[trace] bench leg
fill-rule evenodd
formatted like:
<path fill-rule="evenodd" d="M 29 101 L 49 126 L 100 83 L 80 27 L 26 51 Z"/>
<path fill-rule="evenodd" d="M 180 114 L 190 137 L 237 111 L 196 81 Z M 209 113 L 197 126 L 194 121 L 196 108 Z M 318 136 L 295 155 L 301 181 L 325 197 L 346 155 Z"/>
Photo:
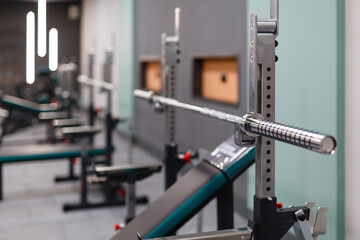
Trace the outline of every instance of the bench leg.
<path fill-rule="evenodd" d="M 125 223 L 127 224 L 129 222 L 135 217 L 136 213 L 136 194 L 135 181 L 129 181 L 127 185 L 126 199 L 127 215 L 125 219 Z"/>
<path fill-rule="evenodd" d="M 63 210 L 66 211 L 68 211 L 78 209 L 83 209 L 88 208 L 89 202 L 88 204 L 87 197 L 88 190 L 87 181 L 87 172 L 86 170 L 88 161 L 88 157 L 87 156 L 83 156 L 81 160 L 81 178 L 80 176 L 81 183 L 80 181 L 81 186 L 80 199 L 80 203 L 78 204 L 66 204 L 63 206 Z"/>
<path fill-rule="evenodd" d="M 69 211 L 85 209 L 98 208 L 104 207 L 119 206 L 123 206 L 125 205 L 127 201 L 126 202 L 124 198 L 114 199 L 106 199 L 106 197 L 104 201 L 94 203 L 87 201 L 86 197 L 85 195 L 86 202 L 83 202 L 83 199 L 80 203 L 70 204 L 66 204 L 62 207 L 64 211 Z M 147 197 L 145 196 L 136 197 L 135 194 L 135 187 L 133 191 L 134 193 L 132 199 L 133 203 L 134 201 L 134 205 L 137 204 L 148 204 L 149 201 Z M 133 209 L 134 209 L 134 210 L 130 210 L 130 213 L 132 212 L 135 217 L 135 206 L 133 206 L 128 208 Z M 131 214 L 128 214 L 131 218 L 130 217 L 128 221 L 130 221 L 133 217 L 131 217 Z M 84 192 L 83 190 L 82 195 L 82 197 Z M 132 191 L 131 189 L 130 192 Z"/>
<path fill-rule="evenodd" d="M 166 145 L 165 150 L 165 190 L 166 190 L 177 181 L 177 176 L 179 169 L 177 156 L 178 152 L 177 149 L 177 145 L 173 146 L 174 145 Z"/>
<path fill-rule="evenodd" d="M 77 176 L 75 176 L 74 171 L 74 165 L 73 158 L 69 158 L 69 172 L 68 176 L 59 176 L 55 178 L 55 182 L 72 181 L 77 180 L 80 178 Z"/>
<path fill-rule="evenodd" d="M 87 181 L 87 173 L 86 169 L 88 160 L 88 157 L 83 157 L 81 161 L 81 204 L 87 205 L 87 194 L 88 190 Z"/>
<path fill-rule="evenodd" d="M 231 181 L 230 183 L 226 184 L 222 190 L 221 190 L 217 196 L 217 214 L 218 230 L 232 229 L 234 226 L 234 209 L 233 188 L 233 184 Z"/>

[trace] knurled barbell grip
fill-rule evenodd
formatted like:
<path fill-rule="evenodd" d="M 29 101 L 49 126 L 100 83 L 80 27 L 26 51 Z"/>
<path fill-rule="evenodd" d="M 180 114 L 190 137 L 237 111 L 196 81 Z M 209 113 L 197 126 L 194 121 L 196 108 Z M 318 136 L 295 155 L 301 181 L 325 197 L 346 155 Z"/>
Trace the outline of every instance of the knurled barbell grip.
<path fill-rule="evenodd" d="M 259 118 L 245 117 L 245 127 L 246 131 L 280 141 L 286 143 L 304 148 L 321 153 L 326 154 L 332 154 L 335 152 L 337 145 L 335 138 L 329 135 L 325 135 L 315 132 L 293 127 L 278 123 L 265 120 Z"/>

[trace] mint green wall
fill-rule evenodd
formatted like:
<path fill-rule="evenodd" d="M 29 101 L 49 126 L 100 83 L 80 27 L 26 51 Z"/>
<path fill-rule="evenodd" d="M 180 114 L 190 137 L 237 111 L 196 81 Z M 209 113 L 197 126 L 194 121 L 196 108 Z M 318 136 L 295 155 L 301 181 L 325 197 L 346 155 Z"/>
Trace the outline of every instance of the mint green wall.
<path fill-rule="evenodd" d="M 344 127 L 343 111 L 344 107 L 343 95 L 344 89 L 344 38 L 343 30 L 344 26 L 343 1 L 333 0 L 286 0 L 280 1 L 280 30 L 278 39 L 279 45 L 275 52 L 279 58 L 276 67 L 276 121 L 304 128 L 332 134 L 338 138 L 339 150 L 333 157 L 325 156 L 295 147 L 280 143 L 276 144 L 276 193 L 278 200 L 286 205 L 301 205 L 308 201 L 313 201 L 318 205 L 329 207 L 328 220 L 328 234 L 320 239 L 335 240 L 344 240 L 344 165 L 343 137 Z M 249 13 L 257 13 L 260 18 L 269 18 L 270 0 L 249 0 Z M 249 191 L 254 192 L 254 167 L 249 175 Z M 252 208 L 253 197 L 249 193 L 249 207 Z"/>
<path fill-rule="evenodd" d="M 119 55 L 117 65 L 119 71 L 118 98 L 118 102 L 119 116 L 122 118 L 133 118 L 134 114 L 134 102 L 132 93 L 134 88 L 135 70 L 135 59 L 135 13 L 135 1 L 131 0 L 120 0 L 119 3 L 119 15 L 118 17 L 120 33 L 119 37 L 117 41 L 119 51 Z M 125 131 L 124 125 L 120 125 L 120 129 L 124 129 Z"/>

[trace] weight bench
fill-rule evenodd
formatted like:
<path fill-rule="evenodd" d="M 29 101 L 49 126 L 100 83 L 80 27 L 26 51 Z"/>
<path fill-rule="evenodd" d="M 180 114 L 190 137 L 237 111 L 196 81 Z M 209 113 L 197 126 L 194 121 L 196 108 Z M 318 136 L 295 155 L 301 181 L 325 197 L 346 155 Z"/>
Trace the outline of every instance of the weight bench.
<path fill-rule="evenodd" d="M 93 138 L 95 134 L 99 133 L 102 129 L 102 127 L 98 126 L 89 126 L 85 125 L 85 126 L 65 127 L 56 129 L 55 131 L 55 135 L 58 140 L 62 140 L 67 139 L 71 141 L 73 140 L 80 139 L 84 139 L 88 138 L 92 139 Z"/>
<path fill-rule="evenodd" d="M 15 108 L 38 114 L 46 112 L 51 112 L 58 111 L 62 108 L 56 103 L 44 104 L 40 104 L 23 99 L 16 97 L 4 94 L 5 95 L 0 96 L 1 100 L 1 104 L 11 108 Z"/>
<path fill-rule="evenodd" d="M 58 111 L 54 112 L 43 112 L 38 114 L 38 119 L 41 121 L 49 122 L 58 119 L 68 119 L 69 117 L 69 113 L 67 112 L 61 112 Z"/>
<path fill-rule="evenodd" d="M 145 197 L 136 197 L 136 189 L 135 183 L 148 177 L 157 172 L 161 172 L 162 164 L 144 164 L 142 165 L 128 165 L 116 166 L 96 167 L 96 175 L 99 177 L 106 177 L 109 181 L 117 183 L 121 183 L 123 182 L 127 183 L 127 190 L 125 194 L 126 196 L 127 215 L 125 218 L 125 223 L 129 222 L 135 217 L 136 213 L 136 202 L 139 202 L 139 199 L 143 199 L 143 203 L 148 203 L 148 198 L 144 196 Z"/>
<path fill-rule="evenodd" d="M 162 195 L 156 201 L 151 204 L 141 213 L 112 238 L 114 240 L 138 240 L 137 232 L 143 239 L 160 237 L 170 235 L 176 231 L 197 213 L 200 209 L 217 196 L 219 205 L 219 197 L 221 197 L 223 192 L 229 185 L 232 187 L 232 182 L 251 165 L 254 163 L 255 155 L 255 148 L 248 148 L 240 147 L 234 144 L 233 136 L 220 145 L 202 161 L 174 184 Z M 218 215 L 221 214 L 223 209 L 218 209 Z"/>
<path fill-rule="evenodd" d="M 53 128 L 71 127 L 75 127 L 79 126 L 84 125 L 86 121 L 83 119 L 79 118 L 76 118 L 72 119 L 56 119 L 52 121 L 52 124 Z"/>
<path fill-rule="evenodd" d="M 8 110 L 8 115 L 2 123 L 2 131 L 0 137 L 0 144 L 4 135 L 8 133 L 18 129 L 24 126 L 24 122 L 27 122 L 28 125 L 31 124 L 31 119 L 35 118 L 41 121 L 49 122 L 55 119 L 60 119 L 69 118 L 71 112 L 67 111 L 61 111 L 62 107 L 56 103 L 44 104 L 40 104 L 23 99 L 16 97 L 4 94 L 0 90 L 0 105 Z M 30 118 L 26 115 L 24 115 L 24 111 L 25 112 L 33 116 L 33 118 Z"/>
<path fill-rule="evenodd" d="M 14 146 L 1 148 L 0 153 L 0 200 L 4 199 L 3 198 L 2 183 L 3 185 L 2 172 L 2 165 L 8 163 L 27 162 L 31 161 L 54 160 L 67 158 L 70 159 L 81 157 L 85 155 L 89 157 L 102 156 L 106 154 L 106 148 L 95 148 L 87 149 L 84 154 L 84 148 L 81 146 L 69 146 L 49 144 L 44 144 L 42 145 L 32 145 L 22 146 L 20 150 L 19 147 Z M 78 179 L 73 174 L 73 167 L 71 163 L 68 179 Z"/>

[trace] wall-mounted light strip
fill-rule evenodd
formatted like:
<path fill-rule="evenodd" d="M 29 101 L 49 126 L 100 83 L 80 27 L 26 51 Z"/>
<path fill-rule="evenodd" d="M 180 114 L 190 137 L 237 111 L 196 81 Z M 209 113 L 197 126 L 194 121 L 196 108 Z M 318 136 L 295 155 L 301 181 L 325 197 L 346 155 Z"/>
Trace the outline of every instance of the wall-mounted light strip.
<path fill-rule="evenodd" d="M 52 71 L 56 71 L 58 67 L 58 30 L 54 28 L 52 28 L 49 32 L 49 69 Z"/>
<path fill-rule="evenodd" d="M 26 82 L 29 84 L 33 84 L 35 80 L 35 14 L 31 11 L 27 13 L 26 18 Z"/>
<path fill-rule="evenodd" d="M 46 33 L 47 35 L 46 18 L 46 0 L 38 0 L 38 45 L 38 54 L 40 57 L 44 57 L 46 54 L 47 44 L 47 38 Z"/>

